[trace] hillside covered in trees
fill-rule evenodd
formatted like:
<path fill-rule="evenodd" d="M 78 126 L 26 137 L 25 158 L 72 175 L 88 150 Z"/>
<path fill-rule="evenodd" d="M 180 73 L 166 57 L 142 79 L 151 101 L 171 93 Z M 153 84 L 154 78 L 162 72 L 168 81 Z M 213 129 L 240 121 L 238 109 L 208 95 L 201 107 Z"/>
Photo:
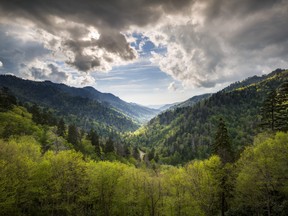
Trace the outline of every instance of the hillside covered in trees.
<path fill-rule="evenodd" d="M 169 110 L 152 119 L 149 124 L 132 133 L 120 134 L 112 131 L 105 133 L 96 127 L 84 128 L 76 124 L 63 113 L 33 104 L 26 104 L 18 100 L 10 89 L 1 87 L 0 94 L 0 215 L 101 215 L 105 216 L 120 215 L 148 215 L 152 216 L 161 215 L 194 216 L 203 215 L 288 215 L 288 163 L 287 159 L 288 149 L 287 117 L 288 87 L 287 81 L 288 71 L 276 70 L 270 74 L 262 77 L 233 84 L 229 87 L 191 106 Z"/>
<path fill-rule="evenodd" d="M 30 136 L 23 136 L 19 138 L 13 138 L 8 141 L 0 140 L 0 181 L 1 185 L 0 210 L 1 215 L 136 215 L 219 215 L 221 207 L 221 194 L 227 194 L 225 201 L 226 215 L 287 215 L 288 209 L 287 201 L 288 195 L 287 190 L 288 184 L 287 167 L 288 133 L 279 133 L 271 138 L 259 137 L 253 146 L 246 148 L 237 162 L 233 165 L 223 166 L 218 156 L 213 156 L 205 160 L 197 160 L 189 163 L 182 167 L 168 167 L 162 166 L 156 170 L 142 169 L 118 162 L 85 160 L 81 153 L 70 150 L 55 152 L 51 151 L 41 154 L 41 145 Z M 225 188 L 221 183 L 225 176 Z"/>
<path fill-rule="evenodd" d="M 248 145 L 252 144 L 254 136 L 264 130 L 262 125 L 265 120 L 261 116 L 270 116 L 270 114 L 264 114 L 262 109 L 265 101 L 273 91 L 277 92 L 279 88 L 288 78 L 288 70 L 277 69 L 277 70 L 267 75 L 260 77 L 254 76 L 243 81 L 232 84 L 228 87 L 191 106 L 169 110 L 160 114 L 154 118 L 147 124 L 128 136 L 128 138 L 132 144 L 137 146 L 148 152 L 153 150 L 153 154 L 157 154 L 157 158 L 164 163 L 177 165 L 189 161 L 193 159 L 206 158 L 211 154 L 211 147 L 214 141 L 217 127 L 219 119 L 222 118 L 226 124 L 232 145 L 232 149 L 235 154 L 235 157 L 239 157 L 240 152 Z"/>
<path fill-rule="evenodd" d="M 138 128 L 141 123 L 145 122 L 157 114 L 160 111 L 135 104 L 128 103 L 113 95 L 108 93 L 102 93 L 96 90 L 92 87 L 77 88 L 67 86 L 63 84 L 57 84 L 49 81 L 39 82 L 24 80 L 14 76 L 8 75 L 0 75 L 0 87 L 7 87 L 17 98 L 19 102 L 26 103 L 36 104 L 47 109 L 51 109 L 56 115 L 65 117 L 67 121 L 73 122 L 87 130 L 93 127 L 96 127 L 100 130 L 106 127 L 119 132 L 129 131 L 133 131 Z"/>

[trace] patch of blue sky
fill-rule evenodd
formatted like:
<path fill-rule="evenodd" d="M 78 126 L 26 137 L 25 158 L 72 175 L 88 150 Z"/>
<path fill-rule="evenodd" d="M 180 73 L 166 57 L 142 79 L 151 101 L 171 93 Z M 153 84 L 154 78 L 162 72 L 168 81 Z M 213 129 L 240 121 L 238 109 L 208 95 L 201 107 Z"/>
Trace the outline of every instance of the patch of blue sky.
<path fill-rule="evenodd" d="M 136 49 L 141 59 L 142 58 L 147 58 L 151 57 L 151 52 L 153 52 L 161 54 L 167 53 L 167 48 L 162 46 L 155 46 L 155 44 L 146 36 L 140 33 L 134 33 L 133 32 L 132 37 L 136 40 L 129 44 Z"/>
<path fill-rule="evenodd" d="M 139 33 L 133 33 L 131 36 L 135 39 L 130 44 L 139 53 L 139 58 L 136 62 L 126 65 L 118 66 L 114 66 L 112 70 L 107 73 L 96 72 L 91 74 L 96 79 L 96 84 L 94 87 L 100 91 L 113 93 L 123 99 L 140 103 L 142 104 L 161 103 L 160 97 L 168 101 L 169 95 L 168 87 L 170 83 L 174 81 L 172 77 L 161 71 L 159 67 L 155 64 L 151 63 L 150 59 L 153 52 L 161 54 L 165 54 L 167 51 L 166 47 L 156 47 L 149 39 L 149 38 Z"/>
<path fill-rule="evenodd" d="M 113 70 L 108 73 L 94 73 L 93 77 L 96 79 L 97 85 L 99 87 L 104 87 L 107 85 L 111 86 L 112 85 L 124 85 L 135 83 L 141 84 L 142 88 L 144 86 L 149 89 L 153 88 L 163 82 L 166 89 L 169 82 L 171 82 L 172 78 L 160 70 L 159 67 L 147 64 L 146 62 L 137 63 L 124 66 L 120 66 L 113 68 Z M 133 90 L 128 85 L 127 88 Z"/>
<path fill-rule="evenodd" d="M 53 62 L 59 66 L 59 67 L 63 67 L 67 65 L 66 64 L 64 61 L 55 61 Z"/>

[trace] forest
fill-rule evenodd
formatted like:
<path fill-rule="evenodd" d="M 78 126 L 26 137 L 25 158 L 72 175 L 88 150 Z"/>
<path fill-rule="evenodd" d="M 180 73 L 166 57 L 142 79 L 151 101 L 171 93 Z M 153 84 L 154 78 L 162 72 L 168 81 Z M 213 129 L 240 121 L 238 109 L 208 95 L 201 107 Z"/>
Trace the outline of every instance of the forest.
<path fill-rule="evenodd" d="M 288 120 L 288 92 L 287 71 L 279 70 L 259 79 L 252 78 L 233 85 L 189 107 L 166 111 L 154 118 L 146 125 L 134 132 L 115 131 L 108 128 L 102 131 L 97 128 L 82 128 L 66 116 L 55 113 L 55 107 L 47 107 L 21 101 L 7 88 L 1 88 L 0 94 L 0 215 L 101 215 L 105 216 L 122 215 L 148 215 L 152 216 L 169 215 L 181 216 L 190 215 L 284 215 L 288 215 Z"/>

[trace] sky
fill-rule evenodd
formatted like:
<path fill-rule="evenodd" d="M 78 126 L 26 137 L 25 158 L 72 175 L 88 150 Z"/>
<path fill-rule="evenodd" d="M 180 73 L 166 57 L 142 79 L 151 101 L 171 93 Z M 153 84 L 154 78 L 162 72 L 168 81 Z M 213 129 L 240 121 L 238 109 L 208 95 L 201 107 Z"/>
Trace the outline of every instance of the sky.
<path fill-rule="evenodd" d="M 92 86 L 100 91 L 112 93 L 126 101 L 146 105 L 166 104 L 183 101 L 195 95 L 217 91 L 236 81 L 242 80 L 250 76 L 266 74 L 278 68 L 288 69 L 288 0 L 155 0 L 27 0 L 23 1 L 15 0 L 0 0 L 0 74 L 13 74 L 19 77 L 36 81 L 47 80 L 77 87 Z"/>

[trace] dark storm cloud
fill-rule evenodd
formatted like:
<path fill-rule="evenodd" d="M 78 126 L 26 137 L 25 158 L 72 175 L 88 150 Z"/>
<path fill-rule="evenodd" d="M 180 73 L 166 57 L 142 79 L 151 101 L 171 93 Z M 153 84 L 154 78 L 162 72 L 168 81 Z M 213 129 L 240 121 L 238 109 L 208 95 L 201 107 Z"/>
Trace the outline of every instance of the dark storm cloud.
<path fill-rule="evenodd" d="M 150 38 L 155 37 L 162 38 L 160 42 L 167 47 L 167 54 L 154 59 L 163 71 L 180 81 L 190 83 L 196 86 L 211 87 L 219 82 L 232 81 L 260 71 L 259 68 L 265 68 L 282 67 L 283 64 L 287 64 L 288 48 L 288 0 L 282 0 L 150 0 L 40 0 L 29 0 L 25 1 L 13 0 L 0 0 L 0 20 L 15 20 L 15 18 L 26 19 L 34 23 L 36 27 L 56 36 L 49 39 L 47 43 L 51 50 L 57 46 L 67 57 L 66 62 L 81 71 L 102 70 L 111 70 L 111 65 L 135 59 L 137 55 L 124 36 L 125 32 L 135 26 L 143 28 L 143 34 Z M 23 49 L 14 49 L 15 45 L 11 45 L 9 56 L 23 56 Z M 99 33 L 100 37 L 84 39 L 90 32 L 89 27 L 94 27 Z M 10 65 L 3 53 L 0 59 L 4 66 Z M 165 19 L 165 15 L 178 15 L 170 19 Z M 189 19 L 186 21 L 177 20 L 179 16 Z M 0 36 L 1 43 L 10 38 L 4 38 Z M 35 76 L 42 76 L 38 72 L 34 72 Z M 44 47 L 38 44 L 40 51 Z M 148 31 L 153 32 L 150 36 Z"/>
<path fill-rule="evenodd" d="M 67 40 L 63 42 L 63 45 L 69 49 L 75 54 L 74 59 L 71 59 L 67 61 L 68 64 L 73 65 L 78 69 L 81 71 L 87 71 L 92 68 L 100 66 L 100 61 L 97 57 L 93 57 L 93 55 L 87 55 L 83 54 L 83 50 L 86 48 L 91 46 L 92 45 L 96 46 L 96 40 L 89 41 L 71 40 Z"/>
<path fill-rule="evenodd" d="M 102 28 L 110 27 L 119 30 L 131 25 L 136 25 L 140 26 L 155 22 L 161 15 L 161 11 L 172 13 L 176 13 L 186 8 L 193 0 L 112 0 L 60 0 L 40 0 L 42 1 L 34 0 L 23 1 L 15 0 L 1 0 L 1 6 L 4 13 L 9 16 L 13 16 L 16 14 L 23 17 L 34 20 L 34 22 L 43 24 L 47 26 L 54 25 L 49 16 L 49 15 L 53 15 L 78 22 L 88 24 Z"/>
<path fill-rule="evenodd" d="M 100 48 L 104 48 L 108 51 L 113 53 L 117 53 L 122 59 L 127 60 L 131 60 L 135 58 L 136 57 L 132 49 L 127 42 L 125 37 L 123 35 L 119 34 L 113 34 L 113 32 L 106 34 L 102 34 L 97 42 L 97 43 Z"/>
<path fill-rule="evenodd" d="M 162 71 L 165 71 L 175 79 L 181 81 L 187 86 L 212 87 L 219 83 L 235 81 L 256 74 L 261 74 L 264 70 L 266 73 L 280 67 L 288 68 L 288 30 L 287 26 L 288 16 L 288 0 L 266 0 L 262 1 L 254 0 L 245 0 L 241 1 L 233 0 L 224 0 L 202 1 L 198 0 L 196 4 L 201 4 L 196 19 L 198 18 L 199 22 L 190 22 L 164 26 L 160 31 L 165 35 L 161 38 L 166 38 L 163 43 L 168 47 L 168 54 L 160 56 L 155 55 L 154 62 L 158 62 Z"/>
<path fill-rule="evenodd" d="M 15 18 L 15 16 L 27 19 L 31 21 L 41 28 L 56 36 L 60 31 L 65 31 L 69 33 L 68 39 L 61 43 L 72 49 L 68 51 L 74 52 L 74 57 L 68 63 L 75 66 L 78 70 L 87 71 L 96 68 L 108 61 L 112 62 L 113 60 L 109 54 L 115 54 L 124 61 L 131 60 L 136 58 L 135 52 L 130 46 L 120 31 L 127 30 L 131 25 L 142 26 L 157 21 L 164 12 L 171 13 L 176 13 L 186 8 L 191 2 L 191 0 L 180 0 L 176 1 L 172 0 L 118 0 L 81 0 L 76 1 L 66 0 L 43 0 L 39 1 L 35 0 L 24 1 L 12 0 L 3 0 L 0 4 L 0 12 L 7 17 Z M 95 42 L 91 41 L 89 44 L 81 40 L 88 33 L 86 26 L 93 26 L 98 30 L 101 35 L 99 41 Z M 92 54 L 86 54 L 82 51 L 86 48 L 95 49 L 102 49 L 108 52 L 108 55 L 100 57 Z M 84 26 L 77 25 L 75 26 L 67 26 L 63 23 L 59 24 L 55 18 L 56 17 L 67 20 L 80 24 L 84 24 Z"/>
<path fill-rule="evenodd" d="M 108 53 L 114 53 L 122 59 L 126 61 L 136 59 L 136 55 L 134 51 L 127 42 L 125 37 L 121 34 L 113 32 L 108 33 L 110 34 L 102 34 L 99 39 L 84 40 L 74 40 L 70 39 L 63 42 L 64 46 L 73 51 L 75 57 L 73 60 L 67 61 L 67 63 L 73 65 L 77 68 L 82 71 L 88 71 L 89 69 L 97 67 L 101 65 L 101 57 L 97 57 L 97 55 L 93 55 L 94 49 L 98 49 L 94 47 L 96 47 L 105 49 Z M 85 48 L 90 48 L 91 54 L 85 54 L 84 52 Z M 110 56 L 105 56 L 105 60 L 108 62 L 114 61 L 108 57 Z"/>
<path fill-rule="evenodd" d="M 267 14 L 263 14 L 263 17 L 256 18 L 240 30 L 235 32 L 234 37 L 230 37 L 230 42 L 242 48 L 250 50 L 261 49 L 265 48 L 267 45 L 271 44 L 276 45 L 280 45 L 288 41 L 287 35 L 288 37 L 288 28 L 286 28 L 287 23 L 288 19 L 288 10 L 286 14 L 279 13 L 271 14 L 272 15 Z"/>
<path fill-rule="evenodd" d="M 288 0 L 265 0 L 261 1 L 255 0 L 244 0 L 240 1 L 232 0 L 215 0 L 208 4 L 203 15 L 205 18 L 205 25 L 206 31 L 218 31 L 225 40 L 225 43 L 229 43 L 229 45 L 238 49 L 239 50 L 253 51 L 262 50 L 269 46 L 279 46 L 280 50 L 284 44 L 287 44 L 288 40 L 288 30 L 287 26 L 288 16 Z"/>
<path fill-rule="evenodd" d="M 260 0 L 262 1 L 256 0 L 240 0 L 242 1 L 236 0 L 215 0 L 211 1 L 207 0 L 202 2 L 207 2 L 205 11 L 205 15 L 204 15 L 208 23 L 209 22 L 214 21 L 212 20 L 219 17 L 232 16 L 237 16 L 241 17 L 246 16 L 250 14 L 252 14 L 258 11 L 268 10 L 272 8 L 273 7 L 285 2 L 287 0 Z"/>

